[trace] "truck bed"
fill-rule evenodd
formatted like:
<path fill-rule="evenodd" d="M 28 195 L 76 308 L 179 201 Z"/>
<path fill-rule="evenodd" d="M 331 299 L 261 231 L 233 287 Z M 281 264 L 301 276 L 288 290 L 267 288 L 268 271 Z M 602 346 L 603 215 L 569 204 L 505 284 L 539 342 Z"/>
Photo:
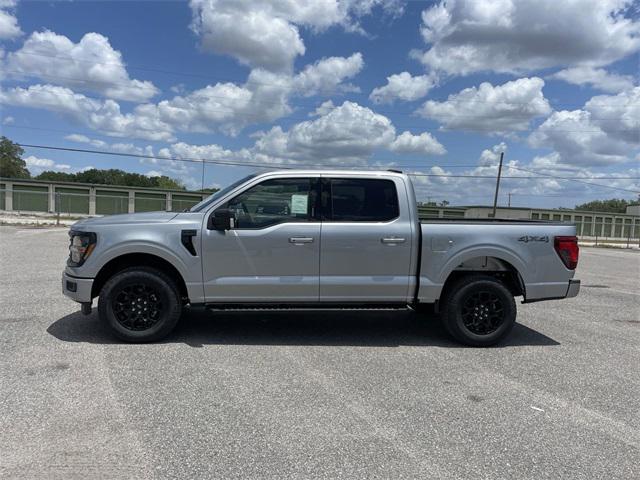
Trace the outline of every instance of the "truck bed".
<path fill-rule="evenodd" d="M 524 286 L 526 302 L 546 298 L 558 298 L 566 296 L 569 280 L 573 278 L 575 272 L 566 268 L 554 248 L 554 236 L 576 236 L 576 226 L 567 223 L 531 220 L 481 219 L 434 219 L 420 221 L 421 239 L 418 298 L 420 302 L 433 302 L 439 299 L 445 281 L 454 270 L 471 270 L 479 273 L 498 270 L 513 272 Z"/>

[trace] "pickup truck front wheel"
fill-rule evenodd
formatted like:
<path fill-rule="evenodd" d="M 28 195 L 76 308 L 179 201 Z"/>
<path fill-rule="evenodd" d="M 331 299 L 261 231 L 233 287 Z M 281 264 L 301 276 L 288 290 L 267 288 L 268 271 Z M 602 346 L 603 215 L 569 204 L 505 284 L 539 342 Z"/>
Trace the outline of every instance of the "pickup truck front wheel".
<path fill-rule="evenodd" d="M 452 285 L 448 290 L 443 307 L 442 318 L 445 328 L 455 339 L 467 345 L 484 347 L 494 345 L 507 336 L 515 324 L 516 314 L 516 306 L 514 298 L 509 289 L 496 278 L 483 275 L 475 275 L 462 278 Z"/>
<path fill-rule="evenodd" d="M 159 340 L 171 332 L 180 318 L 182 306 L 178 289 L 174 282 L 164 273 L 154 269 L 145 267 L 134 267 L 122 271 L 116 274 L 107 281 L 100 292 L 98 306 L 99 317 L 119 339 L 129 342 L 150 342 Z"/>

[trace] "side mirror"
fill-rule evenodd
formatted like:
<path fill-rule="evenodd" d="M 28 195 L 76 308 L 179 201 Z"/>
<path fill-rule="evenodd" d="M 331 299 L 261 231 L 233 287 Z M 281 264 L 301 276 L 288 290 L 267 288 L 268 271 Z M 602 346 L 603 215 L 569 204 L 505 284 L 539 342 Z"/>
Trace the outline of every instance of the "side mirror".
<path fill-rule="evenodd" d="M 217 209 L 209 218 L 207 228 L 210 230 L 219 230 L 223 231 L 233 229 L 235 226 L 235 222 L 236 220 L 234 212 L 228 209 Z"/>

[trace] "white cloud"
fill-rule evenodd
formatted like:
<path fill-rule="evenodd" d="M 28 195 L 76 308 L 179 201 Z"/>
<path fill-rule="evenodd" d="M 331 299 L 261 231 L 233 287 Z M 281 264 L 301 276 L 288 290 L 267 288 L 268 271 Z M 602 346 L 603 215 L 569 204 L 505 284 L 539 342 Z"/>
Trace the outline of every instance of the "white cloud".
<path fill-rule="evenodd" d="M 393 103 L 396 99 L 406 101 L 413 101 L 423 97 L 435 86 L 435 78 L 431 75 L 427 75 L 413 76 L 406 71 L 396 74 L 387 77 L 387 84 L 381 87 L 374 88 L 369 97 L 374 103 Z"/>
<path fill-rule="evenodd" d="M 591 118 L 591 113 L 583 110 L 576 110 L 572 111 L 561 111 L 555 112 L 530 135 L 529 140 L 532 147 L 546 147 L 551 148 L 558 152 L 563 163 L 578 165 L 605 165 L 626 161 L 629 148 L 624 142 L 617 141 L 609 137 Z"/>
<path fill-rule="evenodd" d="M 336 107 L 330 102 L 326 102 L 317 110 L 318 118 L 296 124 L 287 131 L 278 126 L 257 135 L 257 139 L 253 148 L 249 150 L 254 161 L 269 162 L 305 163 L 314 165 L 332 163 L 345 166 L 364 165 L 375 150 L 387 150 L 397 153 L 414 153 L 426 155 L 438 155 L 446 152 L 445 148 L 429 133 L 414 135 L 409 132 L 404 132 L 396 138 L 396 131 L 390 119 L 354 102 L 346 101 L 341 105 Z M 247 151 L 241 153 L 246 157 Z"/>
<path fill-rule="evenodd" d="M 585 66 L 581 67 L 574 67 L 562 70 L 554 74 L 549 76 L 549 78 L 558 79 L 576 85 L 590 85 L 600 90 L 611 93 L 616 93 L 631 89 L 634 85 L 634 80 L 632 76 L 628 75 L 620 75 L 608 72 L 604 69 Z"/>
<path fill-rule="evenodd" d="M 329 57 L 307 66 L 298 74 L 276 73 L 261 69 L 253 69 L 243 85 L 228 82 L 211 85 L 155 103 L 138 104 L 128 113 L 122 113 L 120 105 L 111 99 L 103 101 L 85 96 L 68 88 L 54 85 L 32 85 L 27 88 L 17 87 L 0 92 L 0 103 L 25 107 L 45 109 L 71 117 L 83 125 L 110 136 L 129 137 L 153 140 L 174 141 L 176 131 L 207 133 L 217 131 L 234 136 L 247 126 L 253 124 L 270 123 L 292 112 L 289 102 L 293 96 L 308 96 L 339 91 L 352 91 L 355 87 L 343 84 L 345 80 L 354 76 L 360 71 L 364 63 L 360 53 L 355 53 L 349 57 Z M 67 38 L 54 35 L 56 41 L 67 43 Z"/>
<path fill-rule="evenodd" d="M 40 78 L 48 82 L 80 90 L 93 91 L 114 99 L 144 102 L 160 92 L 151 82 L 131 79 L 125 68 L 121 53 L 110 46 L 109 39 L 98 33 L 86 33 L 79 42 L 75 43 L 65 36 L 46 30 L 41 32 L 34 32 L 25 42 L 21 49 L 8 54 L 6 64 L 11 75 Z"/>
<path fill-rule="evenodd" d="M 67 140 L 72 141 L 78 143 L 82 143 L 93 144 L 94 141 L 88 137 L 84 135 L 78 134 L 71 134 L 64 137 Z M 99 142 L 94 144 L 97 145 L 105 143 L 98 140 L 95 140 L 95 142 Z"/>
<path fill-rule="evenodd" d="M 319 93 L 334 93 L 345 79 L 352 78 L 360 72 L 364 65 L 363 57 L 359 52 L 347 57 L 334 57 L 324 58 L 312 65 L 308 65 L 294 77 L 294 85 L 295 89 L 305 96 L 315 95 Z M 356 87 L 342 85 L 342 90 L 352 90 Z"/>
<path fill-rule="evenodd" d="M 484 149 L 481 153 L 479 160 L 479 166 L 485 167 L 499 165 L 500 153 L 506 153 L 507 149 L 507 145 L 503 142 L 502 142 L 489 149 Z"/>
<path fill-rule="evenodd" d="M 312 112 L 308 114 L 310 117 L 319 116 L 325 115 L 335 108 L 335 106 L 332 100 L 327 100 L 320 105 Z"/>
<path fill-rule="evenodd" d="M 67 140 L 77 143 L 81 143 L 90 145 L 94 147 L 119 153 L 122 153 L 138 155 L 154 155 L 153 147 L 149 145 L 145 147 L 140 147 L 130 143 L 110 143 L 97 139 L 93 139 L 81 134 L 71 134 L 64 137 Z"/>
<path fill-rule="evenodd" d="M 7 90 L 0 90 L 0 104 L 6 104 L 20 107 L 37 108 L 50 111 L 64 115 L 90 128 L 111 136 L 144 138 L 149 140 L 170 141 L 174 138 L 172 127 L 161 121 L 154 105 L 140 105 L 134 108 L 132 113 L 121 113 L 119 104 L 112 100 L 99 101 L 74 92 L 67 88 L 50 85 L 32 85 L 27 88 L 17 87 Z"/>
<path fill-rule="evenodd" d="M 553 149 L 558 155 L 558 160 L 565 164 L 574 165 L 605 165 L 624 162 L 630 160 L 633 151 L 640 148 L 640 131 L 639 127 L 640 111 L 640 87 L 636 87 L 631 90 L 615 95 L 603 95 L 594 97 L 587 102 L 583 109 L 570 111 L 556 111 L 530 135 L 529 142 L 533 147 Z"/>
<path fill-rule="evenodd" d="M 419 135 L 414 135 L 407 131 L 405 131 L 400 135 L 389 145 L 389 149 L 394 152 L 401 153 L 410 153 L 430 155 L 441 155 L 446 153 L 446 149 L 429 133 L 425 132 Z"/>
<path fill-rule="evenodd" d="M 542 91 L 544 80 L 535 77 L 506 82 L 502 85 L 494 86 L 486 81 L 478 86 L 464 89 L 458 93 L 450 95 L 446 101 L 440 102 L 429 100 L 418 110 L 419 115 L 437 120 L 447 129 L 458 129 L 491 133 L 501 133 L 513 131 L 522 131 L 528 129 L 530 121 L 537 117 L 544 116 L 551 112 L 551 108 Z"/>
<path fill-rule="evenodd" d="M 23 159 L 28 166 L 33 167 L 51 167 L 56 164 L 53 160 L 41 158 L 33 156 L 29 156 Z"/>
<path fill-rule="evenodd" d="M 619 94 L 610 96 L 606 95 L 595 96 L 586 103 L 584 109 L 592 114 L 594 120 L 602 130 L 610 136 L 636 146 L 640 146 L 640 87 L 636 87 Z"/>
<path fill-rule="evenodd" d="M 288 100 L 292 90 L 292 82 L 291 77 L 276 74 L 262 70 L 252 70 L 245 85 L 241 86 L 231 83 L 220 83 L 197 90 L 183 96 L 177 96 L 170 100 L 161 101 L 157 106 L 149 106 L 156 109 L 158 118 L 178 130 L 200 132 L 210 132 L 219 128 L 226 134 L 237 135 L 241 129 L 250 124 L 273 121 L 291 112 Z"/>
<path fill-rule="evenodd" d="M 414 56 L 430 69 L 456 75 L 463 75 L 480 71 L 493 71 L 507 73 L 519 73 L 557 66 L 605 66 L 640 50 L 640 23 L 630 15 L 626 16 L 632 0 L 592 0 L 570 1 L 544 0 L 449 0 L 430 7 L 423 12 L 421 33 L 429 48 L 426 52 L 414 52 Z"/>
<path fill-rule="evenodd" d="M 16 4 L 16 0 L 2 0 L 0 3 L 0 40 L 7 40 L 15 38 L 19 36 L 23 33 L 20 28 L 16 17 L 13 12 Z"/>
<path fill-rule="evenodd" d="M 193 145 L 182 142 L 172 144 L 169 148 L 160 149 L 159 156 L 169 157 L 182 159 L 237 162 L 244 160 L 247 161 L 251 160 L 248 150 L 244 149 L 237 151 L 228 150 L 216 144 L 202 145 Z"/>
<path fill-rule="evenodd" d="M 47 110 L 66 116 L 87 127 L 109 136 L 138 138 L 156 141 L 175 141 L 175 131 L 202 132 L 211 132 L 219 129 L 227 134 L 236 135 L 246 125 L 263 122 L 270 122 L 291 112 L 287 101 L 290 90 L 290 79 L 282 79 L 282 85 L 255 83 L 252 90 L 230 83 L 218 84 L 153 104 L 139 104 L 128 113 L 122 113 L 119 104 L 113 100 L 97 100 L 63 87 L 48 85 L 32 85 L 27 88 L 17 87 L 0 91 L 0 103 L 9 105 Z M 273 74 L 253 71 L 251 77 L 262 77 Z"/>
<path fill-rule="evenodd" d="M 277 158 L 295 161 L 310 162 L 324 161 L 329 162 L 351 160 L 355 162 L 362 162 L 372 154 L 375 149 L 387 147 L 395 138 L 395 129 L 389 119 L 355 103 L 347 101 L 314 120 L 305 121 L 295 125 L 285 132 L 279 127 L 274 127 L 257 139 L 254 149 L 255 153 L 270 158 Z"/>
<path fill-rule="evenodd" d="M 434 137 L 427 133 L 416 135 L 406 132 L 396 137 L 394 126 L 388 118 L 356 103 L 345 101 L 341 106 L 335 106 L 330 102 L 325 102 L 317 118 L 295 124 L 287 131 L 278 125 L 265 132 L 259 132 L 253 135 L 257 139 L 252 147 L 238 150 L 230 150 L 215 144 L 205 145 L 192 145 L 182 142 L 173 144 L 168 148 L 160 150 L 159 156 L 195 159 L 216 160 L 222 162 L 244 163 L 268 166 L 288 164 L 318 166 L 330 164 L 346 167 L 364 166 L 375 150 L 388 150 L 396 153 L 439 154 L 445 153 L 445 149 Z"/>
<path fill-rule="evenodd" d="M 44 158 L 40 158 L 32 155 L 31 156 L 25 157 L 24 160 L 29 170 L 32 174 L 38 174 L 44 171 L 67 171 L 71 170 L 71 166 L 67 164 L 58 164 L 53 160 Z"/>
<path fill-rule="evenodd" d="M 535 157 L 531 162 L 524 162 L 506 155 L 503 167 L 499 201 L 499 206 L 506 206 L 508 193 L 512 193 L 512 204 L 529 207 L 567 206 L 571 207 L 586 200 L 610 195 L 630 197 L 634 194 L 556 178 L 548 178 L 552 176 L 576 179 L 602 185 L 633 190 L 638 190 L 640 186 L 635 178 L 613 178 L 617 177 L 639 177 L 640 171 L 637 167 L 611 173 L 599 173 L 583 166 L 568 165 L 563 163 L 558 153 L 554 152 L 548 155 Z M 434 176 L 411 176 L 419 199 L 444 200 L 463 205 L 481 204 L 492 205 L 500 153 L 507 150 L 507 146 L 502 143 L 486 149 L 480 155 L 478 166 L 470 169 L 445 169 L 438 166 L 416 172 Z"/>
<path fill-rule="evenodd" d="M 252 0 L 190 0 L 193 17 L 191 28 L 200 38 L 204 49 L 220 54 L 230 55 L 243 64 L 273 71 L 291 71 L 293 63 L 296 57 L 305 53 L 306 49 L 298 27 L 308 28 L 315 32 L 321 32 L 333 25 L 341 25 L 350 31 L 359 31 L 358 18 L 371 12 L 374 7 L 379 5 L 389 11 L 398 11 L 398 1 L 371 0 L 354 2 L 349 0 L 269 0 L 257 2 Z"/>

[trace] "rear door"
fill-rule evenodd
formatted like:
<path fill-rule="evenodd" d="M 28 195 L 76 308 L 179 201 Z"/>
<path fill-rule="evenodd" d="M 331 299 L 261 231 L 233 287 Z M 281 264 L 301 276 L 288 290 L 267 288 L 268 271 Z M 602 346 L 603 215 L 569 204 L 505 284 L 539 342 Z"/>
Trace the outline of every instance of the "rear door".
<path fill-rule="evenodd" d="M 401 177 L 363 177 L 345 175 L 322 179 L 322 225 L 320 259 L 320 301 L 325 302 L 407 302 L 410 298 L 409 290 L 412 255 L 412 224 L 406 200 L 399 201 L 400 194 L 406 198 L 406 188 Z"/>

